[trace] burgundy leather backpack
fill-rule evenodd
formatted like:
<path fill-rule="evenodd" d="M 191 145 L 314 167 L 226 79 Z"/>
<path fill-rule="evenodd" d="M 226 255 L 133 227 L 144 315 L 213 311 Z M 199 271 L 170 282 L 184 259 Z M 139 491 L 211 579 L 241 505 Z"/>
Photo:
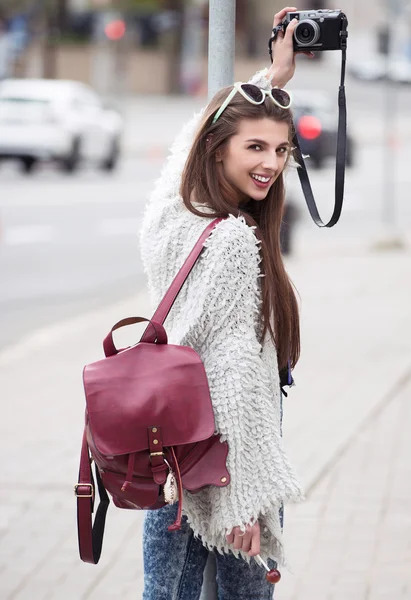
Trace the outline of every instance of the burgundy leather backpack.
<path fill-rule="evenodd" d="M 80 557 L 83 561 L 97 564 L 101 554 L 106 514 L 111 494 L 115 507 L 131 509 L 158 509 L 179 499 L 177 519 L 168 529 L 175 530 L 181 527 L 183 488 L 193 493 L 209 485 L 224 487 L 231 481 L 226 466 L 228 447 L 215 432 L 214 417 L 206 374 L 200 356 L 190 347 L 169 345 L 163 324 L 181 288 L 202 251 L 204 242 L 221 219 L 217 219 L 208 225 L 171 285 L 151 320 L 135 317 L 123 319 L 112 328 L 103 343 L 105 358 L 85 366 L 83 375 L 86 400 L 86 419 L 81 454 L 79 477 L 76 485 L 78 532 Z M 121 327 L 145 321 L 149 323 L 140 341 L 136 345 L 117 351 L 113 341 L 113 332 Z M 95 481 L 99 492 L 100 502 L 92 525 L 96 489 Z M 95 464 L 95 480 L 91 469 L 93 460 Z"/>

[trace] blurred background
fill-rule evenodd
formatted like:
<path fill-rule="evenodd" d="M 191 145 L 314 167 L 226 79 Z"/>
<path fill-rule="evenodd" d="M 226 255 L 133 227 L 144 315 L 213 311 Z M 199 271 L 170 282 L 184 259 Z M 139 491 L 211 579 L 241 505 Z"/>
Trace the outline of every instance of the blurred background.
<path fill-rule="evenodd" d="M 97 568 L 79 563 L 76 546 L 75 502 L 71 486 L 76 480 L 84 405 L 81 377 L 82 365 L 102 357 L 101 340 L 116 321 L 133 313 L 149 317 L 150 310 L 139 253 L 138 234 L 144 207 L 173 139 L 185 122 L 207 102 L 208 4 L 207 0 L 0 0 L 0 386 L 4 416 L 0 422 L 0 442 L 4 458 L 0 471 L 0 599 L 138 598 L 142 587 L 141 515 L 110 510 L 103 558 Z M 285 407 L 285 443 L 307 489 L 307 503 L 286 510 L 286 530 L 294 575 L 286 575 L 278 590 L 279 599 L 411 598 L 411 488 L 410 457 L 411 293 L 411 169 L 411 0 L 342 0 L 339 5 L 307 0 L 298 9 L 341 8 L 349 19 L 347 63 L 348 146 L 345 201 L 341 220 L 332 230 L 320 230 L 311 222 L 295 170 L 287 174 L 287 204 L 281 240 L 287 267 L 301 297 L 302 358 L 295 371 L 296 382 Z M 340 52 L 326 52 L 311 60 L 299 55 L 296 75 L 288 87 L 294 92 L 294 119 L 320 211 L 325 221 L 333 210 Z M 236 0 L 236 80 L 245 80 L 269 62 L 267 44 L 274 14 L 284 6 L 279 0 Z M 123 343 L 131 343 L 139 333 L 135 330 Z"/>

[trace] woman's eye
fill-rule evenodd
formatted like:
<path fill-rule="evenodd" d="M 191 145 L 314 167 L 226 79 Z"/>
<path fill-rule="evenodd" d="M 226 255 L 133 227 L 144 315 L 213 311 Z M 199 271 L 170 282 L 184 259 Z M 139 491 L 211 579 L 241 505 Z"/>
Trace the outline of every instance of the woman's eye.
<path fill-rule="evenodd" d="M 254 144 L 250 146 L 249 149 L 253 149 L 259 151 L 262 149 L 260 145 L 256 144 Z"/>
<path fill-rule="evenodd" d="M 281 147 L 277 149 L 277 152 L 280 154 L 286 154 L 288 152 L 288 148 L 284 146 L 285 147 Z"/>

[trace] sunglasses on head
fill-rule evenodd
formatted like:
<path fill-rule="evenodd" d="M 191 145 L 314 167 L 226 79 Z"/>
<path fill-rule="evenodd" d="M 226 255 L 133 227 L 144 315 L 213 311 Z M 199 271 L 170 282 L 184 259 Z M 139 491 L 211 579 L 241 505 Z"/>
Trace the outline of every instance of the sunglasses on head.
<path fill-rule="evenodd" d="M 268 91 L 260 88 L 253 84 L 238 82 L 236 82 L 232 90 L 222 105 L 213 118 L 212 125 L 216 122 L 227 107 L 236 94 L 239 93 L 247 100 L 254 105 L 259 105 L 263 104 L 267 96 L 271 98 L 275 105 L 281 108 L 286 109 L 291 108 L 292 100 L 290 93 L 282 89 L 275 87 Z"/>

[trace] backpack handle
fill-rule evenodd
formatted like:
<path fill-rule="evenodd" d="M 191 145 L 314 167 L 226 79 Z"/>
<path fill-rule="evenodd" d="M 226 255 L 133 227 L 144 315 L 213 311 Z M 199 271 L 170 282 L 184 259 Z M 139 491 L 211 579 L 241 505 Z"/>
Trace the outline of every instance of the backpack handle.
<path fill-rule="evenodd" d="M 129 317 L 121 320 L 114 325 L 103 341 L 104 352 L 106 357 L 112 356 L 118 354 L 119 351 L 115 346 L 113 339 L 113 332 L 116 330 L 126 326 L 143 322 L 147 322 L 150 324 L 145 331 L 149 330 L 151 335 L 149 340 L 145 340 L 141 339 L 141 341 L 145 341 L 153 343 L 163 344 L 167 344 L 167 335 L 163 325 L 152 320 L 140 317 Z"/>

